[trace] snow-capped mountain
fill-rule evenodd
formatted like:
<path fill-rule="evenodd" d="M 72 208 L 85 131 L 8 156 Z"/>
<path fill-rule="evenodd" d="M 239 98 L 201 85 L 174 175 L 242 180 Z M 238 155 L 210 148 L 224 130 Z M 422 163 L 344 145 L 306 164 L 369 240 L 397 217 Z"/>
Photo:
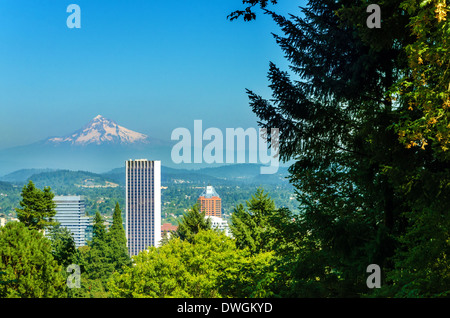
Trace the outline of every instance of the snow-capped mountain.
<path fill-rule="evenodd" d="M 98 115 L 86 125 L 73 133 L 60 137 L 51 137 L 26 145 L 0 150 L 0 176 L 13 171 L 21 169 L 43 168 L 78 170 L 100 172 L 109 170 L 124 164 L 125 160 L 136 158 L 144 158 L 152 160 L 160 160 L 169 167 L 172 163 L 171 154 L 173 142 L 159 139 L 131 130 L 119 125 L 115 121 L 107 119 L 102 116 Z"/>
<path fill-rule="evenodd" d="M 53 137 L 46 140 L 46 144 L 55 144 L 53 145 L 65 144 L 81 146 L 92 145 L 115 144 L 119 144 L 123 145 L 128 144 L 149 143 L 149 139 L 147 135 L 128 129 L 117 124 L 115 121 L 107 119 L 100 115 L 98 115 L 86 125 L 82 128 L 64 137 Z"/>

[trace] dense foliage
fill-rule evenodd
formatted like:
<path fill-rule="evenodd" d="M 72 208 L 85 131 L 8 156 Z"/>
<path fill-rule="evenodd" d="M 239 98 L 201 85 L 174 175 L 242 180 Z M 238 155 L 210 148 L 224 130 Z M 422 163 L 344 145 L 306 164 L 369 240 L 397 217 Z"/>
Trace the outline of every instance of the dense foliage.
<path fill-rule="evenodd" d="M 4 227 L 0 229 L 0 297 L 26 298 L 49 297 L 63 297 L 65 289 L 65 281 L 62 269 L 53 257 L 50 242 L 43 234 L 34 229 L 26 227 L 24 223 L 18 222 L 10 222 Z"/>
<path fill-rule="evenodd" d="M 450 190 L 447 138 L 449 134 L 448 115 L 448 44 L 449 24 L 446 18 L 448 7 L 443 1 L 384 1 L 380 4 L 383 18 L 381 29 L 368 29 L 365 24 L 367 3 L 347 1 L 311 0 L 298 14 L 287 18 L 265 9 L 280 27 L 283 34 L 274 36 L 290 63 L 290 70 L 285 72 L 272 63 L 268 73 L 273 97 L 269 100 L 249 90 L 250 105 L 264 128 L 280 128 L 278 143 L 281 160 L 296 160 L 290 169 L 291 181 L 295 187 L 301 203 L 301 210 L 297 220 L 298 244 L 303 245 L 308 242 L 293 259 L 286 259 L 294 265 L 289 273 L 293 280 L 290 287 L 279 292 L 299 296 L 352 296 L 369 295 L 429 297 L 448 295 L 450 285 L 448 255 L 450 248 L 449 198 Z M 365 269 L 374 262 L 382 268 L 385 279 L 380 290 L 369 291 L 365 283 Z M 266 8 L 267 1 L 243 1 L 251 8 L 258 4 Z M 304 288 L 313 282 L 314 288 Z"/>
<path fill-rule="evenodd" d="M 56 213 L 55 209 L 56 205 L 53 200 L 54 196 L 49 187 L 46 187 L 42 190 L 36 188 L 33 182 L 29 181 L 27 185 L 23 187 L 22 194 L 22 201 L 19 203 L 22 208 L 16 208 L 17 218 L 29 228 L 39 230 L 44 230 L 53 223 L 52 219 Z"/>
<path fill-rule="evenodd" d="M 233 240 L 221 233 L 210 230 L 200 230 L 190 241 L 173 238 L 166 244 L 158 248 L 153 247 L 146 251 L 142 252 L 134 259 L 135 265 L 130 267 L 121 275 L 115 274 L 110 282 L 111 296 L 116 297 L 192 297 L 197 298 L 226 297 L 230 291 L 239 292 L 230 286 L 235 281 L 237 276 L 241 277 L 245 275 L 240 270 L 245 267 L 247 273 L 253 276 L 261 271 L 261 267 L 265 266 L 265 259 L 251 257 L 247 250 L 238 253 Z M 245 280 L 250 284 L 245 287 L 249 289 L 257 281 L 256 277 L 247 276 Z M 271 256 L 266 255 L 266 259 Z"/>
<path fill-rule="evenodd" d="M 197 234 L 201 231 L 205 231 L 206 230 L 211 229 L 211 220 L 205 217 L 205 212 L 200 212 L 198 204 L 196 204 L 184 214 L 181 220 L 178 224 L 178 227 L 174 235 L 184 241 L 192 242 Z"/>

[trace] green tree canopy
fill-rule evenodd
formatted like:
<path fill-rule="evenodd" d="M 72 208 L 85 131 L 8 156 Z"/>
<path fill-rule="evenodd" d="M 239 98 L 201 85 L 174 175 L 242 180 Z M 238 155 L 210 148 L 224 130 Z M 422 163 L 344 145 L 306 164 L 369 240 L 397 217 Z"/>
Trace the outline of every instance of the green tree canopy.
<path fill-rule="evenodd" d="M 164 245 L 158 248 L 152 247 L 147 251 L 143 251 L 135 257 L 133 266 L 127 268 L 123 274 L 115 273 L 109 283 L 110 292 L 113 297 L 129 298 L 144 297 L 185 297 L 204 298 L 234 296 L 238 296 L 257 289 L 258 280 L 262 275 L 264 268 L 270 260 L 270 253 L 262 255 L 257 258 L 251 258 L 248 251 L 237 249 L 233 240 L 222 233 L 212 230 L 200 230 L 190 241 L 173 238 Z M 235 289 L 243 287 L 243 290 Z"/>
<path fill-rule="evenodd" d="M 194 236 L 201 230 L 206 230 L 211 228 L 211 221 L 209 218 L 205 218 L 205 213 L 199 210 L 198 204 L 196 204 L 184 214 L 179 222 L 177 230 L 174 235 L 182 240 L 192 241 Z"/>
<path fill-rule="evenodd" d="M 54 200 L 53 202 L 54 195 L 51 191 L 50 187 L 45 187 L 43 191 L 35 187 L 34 183 L 30 180 L 27 185 L 24 186 L 21 193 L 22 197 L 20 204 L 21 208 L 16 208 L 17 216 L 19 220 L 31 229 L 42 230 L 53 224 L 52 219 L 56 213 Z"/>
<path fill-rule="evenodd" d="M 58 263 L 60 265 L 64 268 L 71 264 L 78 264 L 80 256 L 78 251 L 76 247 L 72 232 L 68 229 L 66 227 L 62 227 L 60 223 L 56 223 L 55 225 L 51 227 L 49 234 L 50 242 L 51 240 L 52 254 L 53 256 Z"/>
<path fill-rule="evenodd" d="M 122 216 L 122 212 L 120 208 L 119 203 L 117 202 L 114 209 L 113 216 L 113 222 L 110 228 L 109 229 L 109 233 L 111 237 L 114 237 L 114 240 L 121 245 L 125 246 L 126 248 L 126 237 L 125 230 L 123 225 Z"/>
<path fill-rule="evenodd" d="M 106 238 L 106 234 L 107 232 L 103 217 L 97 210 L 94 218 L 93 231 L 93 235 L 92 240 L 89 245 L 95 246 L 104 242 Z"/>
<path fill-rule="evenodd" d="M 301 225 L 299 239 L 306 239 L 310 248 L 301 250 L 303 260 L 315 261 L 315 271 L 304 267 L 302 275 L 295 274 L 299 281 L 315 282 L 323 287 L 316 290 L 324 295 L 343 296 L 357 296 L 368 292 L 365 282 L 365 268 L 375 262 L 386 272 L 392 272 L 392 279 L 382 284 L 417 286 L 415 294 L 434 295 L 447 291 L 438 281 L 446 281 L 448 238 L 448 204 L 450 167 L 445 152 L 445 141 L 449 134 L 445 107 L 448 99 L 448 53 L 448 22 L 445 18 L 448 7 L 440 0 L 420 2 L 414 1 L 390 0 L 381 2 L 383 20 L 381 30 L 366 28 L 366 3 L 325 0 L 311 0 L 299 13 L 286 18 L 272 11 L 265 10 L 280 27 L 282 35 L 274 35 L 290 64 L 289 72 L 270 63 L 268 75 L 272 94 L 270 100 L 248 90 L 250 105 L 263 129 L 279 128 L 279 141 L 272 143 L 283 161 L 295 160 L 290 169 L 290 181 L 296 188 L 300 204 Z M 420 275 L 411 275 L 406 281 L 406 263 L 414 273 L 413 259 L 423 265 Z M 412 259 L 402 252 L 412 248 L 422 241 Z M 251 7 L 258 4 L 266 8 L 268 1 L 244 1 Z M 424 276 L 434 268 L 437 276 L 427 282 Z M 418 254 L 427 248 L 430 240 L 436 243 L 428 254 Z M 436 226 L 436 231 L 430 231 L 425 221 Z M 341 288 L 333 280 L 324 279 L 323 273 L 327 273 L 325 277 L 338 279 Z M 414 276 L 424 279 L 419 285 Z"/>
<path fill-rule="evenodd" d="M 113 222 L 107 233 L 106 240 L 110 253 L 109 258 L 109 262 L 114 264 L 114 269 L 117 271 L 122 271 L 122 267 L 131 265 L 131 259 L 128 254 L 126 236 L 124 227 L 122 221 L 122 212 L 118 203 L 117 202 L 113 214 Z"/>
<path fill-rule="evenodd" d="M 113 273 L 122 273 L 125 267 L 131 266 L 131 259 L 128 254 L 126 243 L 125 231 L 123 226 L 120 205 L 117 203 L 114 210 L 113 217 L 113 223 L 107 231 L 102 215 L 97 210 L 94 220 L 92 241 L 88 242 L 88 246 L 84 247 L 80 252 L 83 271 L 82 272 L 81 282 L 82 288 L 76 292 L 76 297 L 95 297 L 102 298 L 109 297 L 107 282 Z"/>
<path fill-rule="evenodd" d="M 113 271 L 114 269 L 114 264 L 110 262 L 111 248 L 108 242 L 106 226 L 105 226 L 103 218 L 97 210 L 94 220 L 92 241 L 88 242 L 88 249 L 84 255 L 86 259 L 86 273 L 90 279 L 97 279 L 106 280 Z"/>
<path fill-rule="evenodd" d="M 437 157 L 446 160 L 450 159 L 450 137 L 449 133 L 450 121 L 449 109 L 450 105 L 450 75 L 448 71 L 450 64 L 450 44 L 448 40 L 450 29 L 450 24 L 447 19 L 448 6 L 444 0 L 436 0 L 422 1 L 406 0 L 400 5 L 411 17 L 408 27 L 411 33 L 415 37 L 415 41 L 404 47 L 408 58 L 408 69 L 397 83 L 393 90 L 393 94 L 400 96 L 402 104 L 400 121 L 394 125 L 401 141 L 408 148 L 420 147 L 423 151 L 427 147 L 431 147 Z"/>
<path fill-rule="evenodd" d="M 27 228 L 22 222 L 10 222 L 0 229 L 0 297 L 26 298 L 59 297 L 63 296 L 66 289 L 66 282 L 61 268 L 53 257 L 51 244 L 49 240 L 36 230 Z"/>
<path fill-rule="evenodd" d="M 246 202 L 247 210 L 241 204 L 236 207 L 231 217 L 231 222 L 230 229 L 236 241 L 236 245 L 240 248 L 247 248 L 254 253 L 258 253 L 262 251 L 268 251 L 272 248 L 269 244 L 268 236 L 270 232 L 269 218 L 275 211 L 275 203 L 263 189 L 259 188 L 249 201 Z"/>

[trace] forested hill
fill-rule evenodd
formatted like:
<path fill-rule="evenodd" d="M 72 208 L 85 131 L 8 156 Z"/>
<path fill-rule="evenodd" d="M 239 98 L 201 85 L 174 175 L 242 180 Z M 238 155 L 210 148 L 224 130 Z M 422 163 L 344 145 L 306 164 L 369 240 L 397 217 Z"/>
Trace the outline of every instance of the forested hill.
<path fill-rule="evenodd" d="M 204 168 L 192 170 L 184 169 L 178 169 L 162 166 L 161 171 L 162 185 L 173 183 L 196 183 L 201 182 L 206 183 L 229 184 L 233 184 L 237 182 L 249 184 L 288 184 L 287 176 L 288 172 L 286 167 L 279 167 L 278 172 L 273 174 L 260 175 L 260 166 L 256 164 L 235 164 L 209 168 Z M 123 185 L 125 184 L 125 168 L 116 168 L 102 175 L 113 181 Z"/>
<path fill-rule="evenodd" d="M 245 204 L 259 186 L 267 190 L 278 206 L 285 206 L 295 209 L 296 205 L 293 188 L 286 178 L 288 169 L 280 167 L 279 172 L 273 175 L 259 175 L 259 165 L 231 165 L 222 167 L 195 170 L 177 169 L 162 166 L 162 206 L 163 220 L 176 224 L 176 219 L 195 203 L 204 186 L 210 184 L 214 186 L 221 197 L 224 215 L 228 216 L 238 204 Z M 0 211 L 5 214 L 14 213 L 14 208 L 18 206 L 20 199 L 20 192 L 23 186 L 28 180 L 32 180 L 38 188 L 50 187 L 56 195 L 84 195 L 86 199 L 86 209 L 88 214 L 92 215 L 97 211 L 106 215 L 111 214 L 116 201 L 123 207 L 125 203 L 125 168 L 118 168 L 103 174 L 82 171 L 29 169 L 17 171 L 5 176 L 0 179 L 9 181 L 0 181 L 0 187 L 4 194 L 0 199 Z"/>

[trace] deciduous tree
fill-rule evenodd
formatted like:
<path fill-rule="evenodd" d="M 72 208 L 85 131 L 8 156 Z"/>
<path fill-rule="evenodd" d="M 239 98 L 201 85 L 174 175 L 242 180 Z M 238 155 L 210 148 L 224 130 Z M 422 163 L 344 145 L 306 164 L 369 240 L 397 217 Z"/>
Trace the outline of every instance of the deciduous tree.
<path fill-rule="evenodd" d="M 142 297 L 184 297 L 205 298 L 249 295 L 257 290 L 262 293 L 257 281 L 263 276 L 264 268 L 270 260 L 270 253 L 262 254 L 252 258 L 247 250 L 237 249 L 233 240 L 222 233 L 212 230 L 201 230 L 193 236 L 191 241 L 174 238 L 170 240 L 164 245 L 158 248 L 152 247 L 148 251 L 143 251 L 135 257 L 133 266 L 127 268 L 123 274 L 115 273 L 109 283 L 109 288 L 113 297 L 129 298 Z M 239 289 L 245 286 L 243 290 Z"/>

